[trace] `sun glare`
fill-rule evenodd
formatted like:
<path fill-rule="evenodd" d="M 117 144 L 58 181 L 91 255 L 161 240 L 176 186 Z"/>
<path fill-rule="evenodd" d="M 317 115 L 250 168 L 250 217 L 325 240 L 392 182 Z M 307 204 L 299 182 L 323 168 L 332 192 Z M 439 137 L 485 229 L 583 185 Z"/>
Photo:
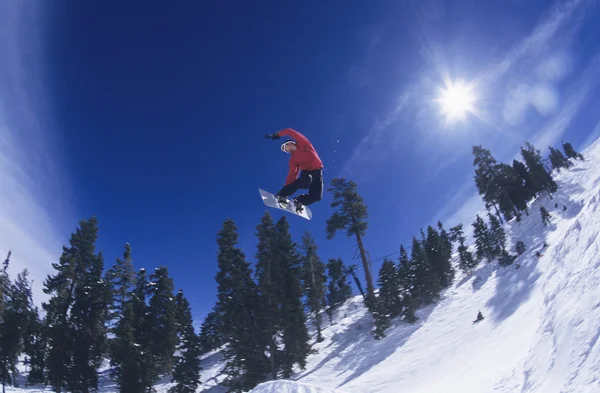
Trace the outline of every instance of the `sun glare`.
<path fill-rule="evenodd" d="M 453 121 L 463 119 L 468 112 L 474 112 L 476 97 L 472 87 L 461 82 L 446 82 L 446 85 L 437 100 L 440 104 L 442 113 L 445 115 L 448 121 Z"/>

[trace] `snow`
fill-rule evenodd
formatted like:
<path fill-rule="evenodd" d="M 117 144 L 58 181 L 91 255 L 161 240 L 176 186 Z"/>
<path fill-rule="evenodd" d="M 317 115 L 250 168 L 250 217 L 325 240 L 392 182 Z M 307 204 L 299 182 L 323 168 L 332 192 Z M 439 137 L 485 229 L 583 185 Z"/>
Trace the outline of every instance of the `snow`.
<path fill-rule="evenodd" d="M 492 392 L 497 393 L 600 393 L 600 214 L 600 140 L 584 151 L 585 162 L 577 161 L 574 167 L 555 176 L 559 189 L 553 198 L 541 197 L 532 203 L 529 216 L 519 223 L 511 222 L 505 226 L 512 250 L 517 240 L 522 240 L 528 249 L 510 267 L 502 268 L 495 263 L 482 265 L 468 278 L 459 274 L 453 286 L 444 292 L 439 302 L 418 311 L 419 320 L 412 325 L 394 319 L 383 340 L 375 341 L 370 333 L 372 321 L 359 296 L 351 299 L 334 312 L 333 323 L 323 314 L 325 341 L 313 345 L 318 352 L 309 356 L 306 370 L 298 370 L 291 380 L 267 382 L 256 387 L 251 393 L 332 393 L 336 392 L 421 393 L 453 392 L 468 393 Z M 220 393 L 226 390 L 217 384 L 225 379 L 221 372 L 224 365 L 218 350 L 203 356 L 200 392 Z M 539 211 L 541 204 L 551 212 L 551 224 L 547 227 L 542 224 Z M 167 378 L 155 387 L 158 393 L 165 393 L 172 384 Z M 104 370 L 102 392 L 115 392 Z M 485 319 L 473 325 L 479 310 Z M 32 392 L 8 387 L 9 392 Z M 311 323 L 313 341 L 316 335 Z"/>

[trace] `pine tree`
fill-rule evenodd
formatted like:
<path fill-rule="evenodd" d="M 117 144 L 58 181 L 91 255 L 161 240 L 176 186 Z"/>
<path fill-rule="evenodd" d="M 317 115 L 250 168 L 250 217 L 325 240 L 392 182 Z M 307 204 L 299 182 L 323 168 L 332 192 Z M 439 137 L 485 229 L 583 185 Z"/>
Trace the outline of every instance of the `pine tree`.
<path fill-rule="evenodd" d="M 518 176 L 520 180 L 520 189 L 523 195 L 523 199 L 526 201 L 529 201 L 537 195 L 533 181 L 528 171 L 526 166 L 522 162 L 515 159 L 512 166 L 514 170 Z M 527 208 L 525 210 L 526 214 L 528 214 Z"/>
<path fill-rule="evenodd" d="M 365 250 L 362 238 L 366 235 L 368 214 L 367 207 L 364 203 L 363 199 L 358 193 L 358 188 L 355 182 L 347 180 L 343 178 L 334 178 L 329 189 L 333 194 L 334 201 L 330 205 L 334 208 L 339 208 L 326 222 L 327 239 L 332 239 L 337 231 L 345 230 L 348 237 L 355 236 L 363 265 L 367 287 L 367 306 L 370 301 L 375 302 L 374 289 L 374 283 L 371 270 L 371 266 Z"/>
<path fill-rule="evenodd" d="M 550 146 L 549 147 L 549 157 L 553 171 L 554 170 L 561 171 L 559 170 L 563 168 L 570 168 L 574 164 L 566 157 L 565 157 L 561 151 Z"/>
<path fill-rule="evenodd" d="M 342 304 L 352 296 L 352 290 L 348 282 L 347 272 L 344 266 L 343 262 L 340 258 L 334 259 L 333 258 L 328 261 L 327 265 L 328 281 L 326 297 L 327 307 L 328 305 L 327 312 L 331 315 L 332 310 Z"/>
<path fill-rule="evenodd" d="M 490 235 L 488 227 L 484 220 L 478 215 L 476 215 L 476 218 L 473 224 L 473 235 L 475 240 L 476 252 L 476 257 L 478 260 L 487 259 L 489 263 L 494 257 L 494 251 L 493 242 Z"/>
<path fill-rule="evenodd" d="M 490 246 L 493 251 L 492 257 L 497 257 L 501 255 L 502 251 L 506 249 L 506 237 L 505 232 L 499 221 L 498 221 L 494 215 L 488 214 L 489 222 L 489 236 Z"/>
<path fill-rule="evenodd" d="M 131 293 L 135 284 L 135 274 L 131 256 L 131 247 L 129 243 L 126 243 L 123 259 L 117 258 L 115 264 L 107 271 L 105 279 L 109 286 L 112 298 L 109 307 L 109 325 L 114 326 L 118 321 L 123 312 L 125 303 L 129 301 Z"/>
<path fill-rule="evenodd" d="M 451 244 L 448 244 L 447 234 L 445 234 L 446 239 L 443 239 L 438 231 L 431 226 L 428 226 L 426 239 L 423 243 L 424 248 L 433 273 L 436 277 L 441 289 L 446 288 L 451 285 L 455 273 L 451 263 Z"/>
<path fill-rule="evenodd" d="M 7 273 L 6 274 L 6 264 L 3 274 L 3 279 L 5 287 L 3 300 L 4 306 L 4 313 L 3 320 L 0 326 L 0 381 L 2 382 L 3 388 L 7 385 L 16 385 L 15 377 L 17 373 L 16 368 L 19 356 L 23 353 L 26 340 L 26 334 L 30 328 L 32 304 L 31 286 L 28 280 L 28 272 L 26 269 L 11 283 Z"/>
<path fill-rule="evenodd" d="M 497 216 L 500 216 L 500 212 L 498 204 L 501 191 L 499 187 L 497 161 L 492 155 L 489 149 L 486 149 L 481 146 L 472 146 L 472 153 L 474 157 L 473 165 L 475 166 L 475 183 L 479 193 L 480 194 L 487 207 L 494 206 Z"/>
<path fill-rule="evenodd" d="M 155 269 L 153 273 L 150 277 L 151 282 L 150 289 L 151 296 L 148 306 L 148 314 L 149 322 L 152 327 L 151 333 L 152 347 L 152 351 L 160 374 L 167 374 L 171 372 L 173 364 L 173 356 L 177 342 L 176 315 L 176 305 L 174 300 L 173 287 L 173 280 L 169 277 L 167 268 L 164 265 Z"/>
<path fill-rule="evenodd" d="M 441 270 L 441 278 L 443 287 L 445 288 L 451 285 L 454 281 L 455 276 L 456 272 L 451 262 L 452 260 L 453 246 L 451 238 L 448 232 L 444 228 L 441 222 L 442 221 L 438 221 L 438 227 L 440 236 L 441 246 L 440 254 L 442 263 Z"/>
<path fill-rule="evenodd" d="M 385 332 L 389 327 L 390 323 L 390 315 L 386 313 L 385 306 L 381 297 L 382 296 L 377 296 L 374 303 L 370 308 L 371 313 L 373 318 L 374 325 L 373 334 L 375 340 L 379 340 L 386 337 Z"/>
<path fill-rule="evenodd" d="M 227 219 L 216 237 L 219 249 L 217 258 L 219 270 L 216 276 L 217 288 L 217 302 L 215 309 L 225 323 L 221 325 L 222 334 L 228 345 L 223 352 L 223 357 L 226 362 L 224 373 L 228 378 L 223 382 L 231 391 L 238 392 L 251 389 L 259 383 L 263 381 L 268 370 L 268 361 L 264 355 L 261 337 L 257 322 L 258 298 L 256 286 L 251 277 L 251 270 L 243 252 L 237 247 L 238 239 L 237 228 L 231 219 Z"/>
<path fill-rule="evenodd" d="M 526 165 L 532 180 L 534 189 L 535 189 L 536 193 L 543 192 L 547 192 L 549 195 L 557 191 L 558 187 L 544 166 L 542 162 L 541 152 L 528 142 L 527 142 L 525 147 L 521 147 L 521 153 Z"/>
<path fill-rule="evenodd" d="M 45 383 L 45 363 L 46 341 L 45 332 L 43 322 L 40 318 L 38 308 L 34 307 L 30 314 L 29 328 L 26 334 L 26 341 L 24 351 L 29 358 L 29 371 L 27 381 L 29 385 Z"/>
<path fill-rule="evenodd" d="M 562 144 L 563 150 L 565 154 L 569 159 L 571 158 L 578 159 L 583 161 L 583 156 L 579 153 L 575 151 L 570 142 L 563 142 Z"/>
<path fill-rule="evenodd" d="M 515 251 L 518 255 L 522 255 L 526 250 L 526 247 L 523 241 L 517 241 L 516 245 L 515 246 Z"/>
<path fill-rule="evenodd" d="M 70 391 L 88 391 L 97 389 L 98 381 L 97 371 L 101 364 L 106 338 L 106 329 L 105 324 L 108 312 L 109 293 L 107 284 L 101 279 L 104 266 L 102 253 L 95 254 L 95 243 L 98 236 L 97 220 L 93 217 L 88 220 L 80 222 L 80 227 L 70 238 L 70 247 L 63 247 L 63 252 L 58 263 L 51 264 L 57 273 L 44 281 L 44 292 L 50 296 L 49 301 L 42 305 L 47 314 L 48 334 L 48 355 L 46 363 L 48 367 L 47 374 L 50 385 L 59 393 L 65 388 Z"/>
<path fill-rule="evenodd" d="M 542 221 L 545 226 L 546 226 L 551 223 L 550 222 L 551 215 L 548 211 L 544 206 L 540 206 L 540 212 Z"/>
<path fill-rule="evenodd" d="M 450 229 L 451 235 L 451 239 L 459 243 L 457 250 L 459 254 L 459 268 L 466 274 L 470 274 L 477 265 L 478 263 L 473 257 L 472 253 L 468 251 L 468 247 L 465 245 L 466 239 L 464 235 L 463 229 L 463 224 L 461 223 Z"/>
<path fill-rule="evenodd" d="M 149 377 L 148 367 L 152 364 L 152 359 L 149 355 L 149 341 L 142 339 L 142 333 L 146 327 L 143 321 L 144 315 L 135 309 L 136 302 L 138 304 L 137 299 L 126 302 L 123 306 L 122 317 L 118 320 L 114 329 L 115 339 L 114 337 L 111 352 L 111 376 L 116 383 L 119 392 L 145 393 L 153 390 L 152 386 L 154 381 L 158 379 L 158 372 L 153 372 L 153 376 Z M 136 326 L 136 322 L 142 322 L 141 324 Z"/>
<path fill-rule="evenodd" d="M 439 277 L 433 270 L 429 261 L 427 253 L 423 246 L 424 240 L 420 242 L 413 236 L 411 255 L 411 262 L 415 267 L 415 283 L 413 296 L 421 303 L 427 305 L 438 299 L 441 288 Z M 421 237 L 424 237 L 423 232 Z"/>
<path fill-rule="evenodd" d="M 321 332 L 321 311 L 325 308 L 326 304 L 325 294 L 326 290 L 326 285 L 325 264 L 322 262 L 317 253 L 317 246 L 313 238 L 307 231 L 302 238 L 303 243 L 302 248 L 304 252 L 302 266 L 302 278 L 303 290 L 306 300 L 306 306 L 314 318 L 315 325 L 317 332 L 317 342 L 322 342 L 323 338 Z"/>
<path fill-rule="evenodd" d="M 496 183 L 499 191 L 498 198 L 498 206 L 507 221 L 515 217 L 520 221 L 521 212 L 527 210 L 527 202 L 529 197 L 529 193 L 524 184 L 518 172 L 512 166 L 502 163 L 496 166 L 497 174 Z"/>
<path fill-rule="evenodd" d="M 206 317 L 202 324 L 199 339 L 201 350 L 202 353 L 206 353 L 219 348 L 226 343 L 221 332 L 221 327 L 223 323 L 220 319 L 219 315 L 214 308 Z"/>
<path fill-rule="evenodd" d="M 282 318 L 282 302 L 284 295 L 284 282 L 282 260 L 277 249 L 277 230 L 270 214 L 266 212 L 263 216 L 260 223 L 257 227 L 257 233 L 258 241 L 257 246 L 255 271 L 259 309 L 257 318 L 264 341 L 262 345 L 266 347 L 269 354 L 269 364 L 271 379 L 277 379 L 281 364 L 278 347 L 278 336 L 281 329 Z"/>
<path fill-rule="evenodd" d="M 309 338 L 302 301 L 302 289 L 300 278 L 301 259 L 289 232 L 289 224 L 283 216 L 276 224 L 277 236 L 277 249 L 281 262 L 283 282 L 282 321 L 282 339 L 284 347 L 282 353 L 282 369 L 284 378 L 290 378 L 295 363 L 304 371 L 306 364 L 306 359 L 310 351 Z"/>
<path fill-rule="evenodd" d="M 378 297 L 385 315 L 389 316 L 389 318 L 394 318 L 402 313 L 403 309 L 400 280 L 397 268 L 393 262 L 387 258 L 385 258 L 379 271 L 378 287 L 379 285 L 379 293 Z"/>
<path fill-rule="evenodd" d="M 178 353 L 176 362 L 174 368 L 172 381 L 177 384 L 169 389 L 169 393 L 195 393 L 200 383 L 200 372 L 201 368 L 199 359 L 200 353 L 200 345 L 198 337 L 194 330 L 190 305 L 180 289 L 176 298 L 176 321 L 178 337 L 177 351 Z"/>
<path fill-rule="evenodd" d="M 400 248 L 399 264 L 397 269 L 398 273 L 398 278 L 403 309 L 402 312 L 406 321 L 413 324 L 417 319 L 415 315 L 417 305 L 413 293 L 416 283 L 416 278 L 415 265 L 410 262 L 407 252 L 402 244 Z"/>

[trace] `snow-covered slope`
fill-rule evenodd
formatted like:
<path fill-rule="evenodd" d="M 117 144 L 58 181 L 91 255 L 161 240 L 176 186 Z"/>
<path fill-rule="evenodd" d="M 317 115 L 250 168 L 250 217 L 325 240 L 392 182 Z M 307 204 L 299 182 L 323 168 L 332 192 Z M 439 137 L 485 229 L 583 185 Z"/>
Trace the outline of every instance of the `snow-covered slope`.
<path fill-rule="evenodd" d="M 347 392 L 433 393 L 442 392 L 478 393 L 485 392 L 559 393 L 600 392 L 600 347 L 597 343 L 600 332 L 600 210 L 600 141 L 585 151 L 586 160 L 555 177 L 560 188 L 552 200 L 545 196 L 534 202 L 530 209 L 531 215 L 520 223 L 512 222 L 505 227 L 512 243 L 522 239 L 528 248 L 511 267 L 501 268 L 496 264 L 482 266 L 472 277 L 459 277 L 454 286 L 445 292 L 440 303 L 419 311 L 419 321 L 413 326 L 397 320 L 385 339 L 375 342 L 369 333 L 371 322 L 358 297 L 347 303 L 338 313 L 336 324 L 325 330 L 326 340 L 314 347 L 320 352 L 310 357 L 307 370 L 295 376 L 298 381 L 321 387 L 342 389 Z M 540 204 L 552 213 L 552 223 L 547 228 L 542 224 L 539 213 Z M 472 323 L 480 309 L 486 319 L 476 324 Z M 536 251 L 544 254 L 538 259 Z"/>
<path fill-rule="evenodd" d="M 551 200 L 546 196 L 534 202 L 530 209 L 531 214 L 520 223 L 512 222 L 505 226 L 511 242 L 523 240 L 528 249 L 511 267 L 503 268 L 494 263 L 482 266 L 470 277 L 459 276 L 453 286 L 444 292 L 441 302 L 418 311 L 419 321 L 412 325 L 394 320 L 385 339 L 376 342 L 370 333 L 372 322 L 359 297 L 353 298 L 337 310 L 331 325 L 326 318 L 325 340 L 313 347 L 319 352 L 309 357 L 306 370 L 298 372 L 291 381 L 268 382 L 255 388 L 252 393 L 331 393 L 335 392 L 452 393 L 514 392 L 527 393 L 600 393 L 600 347 L 597 343 L 600 333 L 600 210 L 600 140 L 583 152 L 587 159 L 555 177 L 560 189 Z M 206 355 L 202 364 L 202 391 L 213 393 L 225 392 L 218 384 L 224 377 L 220 375 L 223 365 L 218 351 Z M 540 204 L 552 213 L 552 223 L 547 228 L 542 224 L 539 213 Z M 159 393 L 166 392 L 171 384 L 165 381 L 155 387 Z M 472 324 L 479 310 L 486 319 L 476 324 Z M 107 382 L 100 391 L 113 392 L 115 386 Z"/>

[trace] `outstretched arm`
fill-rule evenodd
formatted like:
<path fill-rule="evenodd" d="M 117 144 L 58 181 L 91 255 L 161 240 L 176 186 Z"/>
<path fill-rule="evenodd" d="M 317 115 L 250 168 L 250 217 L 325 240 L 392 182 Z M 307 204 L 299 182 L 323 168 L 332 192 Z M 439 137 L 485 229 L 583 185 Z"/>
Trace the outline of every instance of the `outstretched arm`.
<path fill-rule="evenodd" d="M 289 136 L 294 139 L 295 139 L 299 148 L 308 148 L 312 146 L 309 140 L 303 135 L 301 133 L 290 128 L 286 128 L 278 132 L 278 135 L 283 136 Z"/>

